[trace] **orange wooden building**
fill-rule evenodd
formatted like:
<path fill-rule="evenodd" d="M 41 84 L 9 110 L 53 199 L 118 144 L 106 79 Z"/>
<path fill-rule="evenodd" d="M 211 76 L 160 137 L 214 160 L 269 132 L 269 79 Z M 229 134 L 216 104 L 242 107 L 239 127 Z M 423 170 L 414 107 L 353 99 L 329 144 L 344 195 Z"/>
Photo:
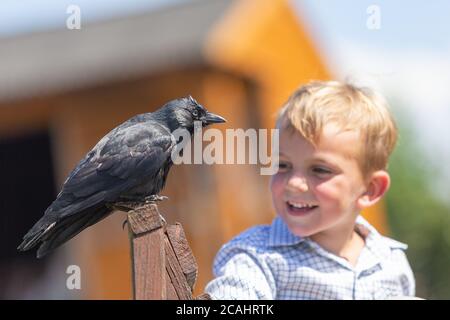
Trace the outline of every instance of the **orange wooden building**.
<path fill-rule="evenodd" d="M 209 0 L 188 2 L 137 15 L 83 26 L 81 30 L 56 30 L 0 40 L 0 136 L 3 142 L 42 132 L 46 132 L 56 188 L 60 187 L 69 171 L 99 139 L 112 128 L 137 113 L 150 112 L 168 100 L 190 94 L 211 111 L 224 116 L 228 122 L 215 128 L 273 128 L 275 112 L 297 86 L 314 79 L 327 79 L 331 77 L 310 36 L 306 31 L 299 16 L 286 0 L 251 0 L 245 1 Z M 239 232 L 254 224 L 269 223 L 273 217 L 268 186 L 268 176 L 260 176 L 258 165 L 186 165 L 172 167 L 164 194 L 171 199 L 161 204 L 160 209 L 169 222 L 181 221 L 199 265 L 196 294 L 200 293 L 212 275 L 212 260 L 221 245 Z M 83 232 L 49 258 L 46 268 L 56 273 L 46 277 L 53 283 L 48 288 L 58 292 L 65 291 L 65 267 L 70 264 L 79 265 L 82 271 L 82 290 L 63 296 L 93 299 L 128 299 L 132 296 L 128 238 L 121 226 L 126 215 L 116 214 Z M 378 207 L 366 213 L 375 225 L 383 230 L 383 217 Z M 7 221 L 24 220 L 32 213 L 18 211 Z M 21 190 L 30 195 L 37 191 L 23 185 Z M 14 291 L 18 297 L 28 288 L 24 285 Z M 18 257 L 0 260 L 0 265 L 6 265 Z M 13 164 L 3 170 L 17 170 Z M 41 215 L 43 211 L 33 212 L 33 217 Z M 27 225 L 20 226 L 26 229 L 33 221 L 28 220 Z M 35 282 L 39 275 L 29 277 Z M 33 167 L 33 157 L 27 161 Z"/>

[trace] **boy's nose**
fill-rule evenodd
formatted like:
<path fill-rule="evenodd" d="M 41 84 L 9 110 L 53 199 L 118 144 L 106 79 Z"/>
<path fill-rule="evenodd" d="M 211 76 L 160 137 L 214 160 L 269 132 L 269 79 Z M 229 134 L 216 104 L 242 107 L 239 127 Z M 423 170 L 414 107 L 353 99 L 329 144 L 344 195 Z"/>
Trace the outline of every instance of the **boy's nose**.
<path fill-rule="evenodd" d="M 289 189 L 293 191 L 299 191 L 304 192 L 308 191 L 308 185 L 306 179 L 303 177 L 297 176 L 293 176 L 289 178 L 287 186 L 288 188 Z"/>

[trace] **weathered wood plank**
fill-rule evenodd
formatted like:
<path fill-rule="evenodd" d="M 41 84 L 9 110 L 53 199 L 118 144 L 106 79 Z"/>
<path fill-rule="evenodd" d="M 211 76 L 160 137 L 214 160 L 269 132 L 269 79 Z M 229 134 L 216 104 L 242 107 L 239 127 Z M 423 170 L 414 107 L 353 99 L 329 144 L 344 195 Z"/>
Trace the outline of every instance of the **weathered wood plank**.
<path fill-rule="evenodd" d="M 131 248 L 133 295 L 134 299 L 159 299 L 171 299 L 192 300 L 193 287 L 197 277 L 197 264 L 187 241 L 181 224 L 167 225 L 162 221 L 156 204 L 123 203 L 115 204 L 115 208 L 128 212 L 128 225 Z M 203 294 L 195 299 L 204 300 L 210 299 L 209 295 Z"/>
<path fill-rule="evenodd" d="M 174 251 L 168 238 L 164 238 L 164 242 L 166 257 L 166 269 L 168 277 L 172 283 L 174 287 L 175 291 L 177 295 L 179 300 L 191 300 L 192 296 L 191 289 L 188 284 L 185 276 Z"/>
<path fill-rule="evenodd" d="M 196 300 L 212 300 L 210 295 L 207 293 L 203 293 L 201 294 L 194 299 Z"/>
<path fill-rule="evenodd" d="M 132 239 L 132 255 L 134 291 L 134 298 L 137 300 L 141 300 L 166 299 L 166 270 L 165 250 L 163 245 L 165 236 L 162 227 L 149 233 L 136 237 Z"/>
<path fill-rule="evenodd" d="M 170 278 L 166 277 L 166 289 L 167 295 L 166 299 L 169 300 L 179 300 L 179 299 L 173 284 L 170 280 Z"/>
<path fill-rule="evenodd" d="M 192 291 L 196 281 L 198 272 L 198 267 L 194 256 L 190 248 L 183 229 L 181 224 L 177 223 L 174 225 L 169 225 L 166 231 L 170 242 L 180 265 L 185 278 Z"/>
<path fill-rule="evenodd" d="M 139 235 L 162 227 L 163 225 L 156 204 L 147 204 L 137 207 L 128 213 L 128 222 L 134 235 Z"/>
<path fill-rule="evenodd" d="M 157 299 L 166 299 L 167 294 L 166 287 L 165 254 L 163 243 L 165 236 L 158 210 L 156 204 L 147 204 L 141 205 L 137 204 L 128 208 L 133 210 L 128 211 L 128 224 L 130 237 L 131 247 L 133 293 L 134 299 L 140 300 Z"/>

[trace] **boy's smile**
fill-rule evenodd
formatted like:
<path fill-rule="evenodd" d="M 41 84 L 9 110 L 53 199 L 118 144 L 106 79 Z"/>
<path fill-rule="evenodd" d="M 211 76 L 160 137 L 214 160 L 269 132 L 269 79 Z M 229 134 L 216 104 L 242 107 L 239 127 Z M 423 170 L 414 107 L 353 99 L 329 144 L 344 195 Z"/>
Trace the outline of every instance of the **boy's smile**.
<path fill-rule="evenodd" d="M 310 237 L 314 240 L 324 237 L 331 239 L 351 236 L 356 218 L 361 208 L 358 207 L 358 199 L 365 193 L 366 188 L 357 158 L 361 146 L 359 134 L 353 131 L 341 131 L 331 124 L 324 126 L 320 140 L 315 147 L 298 133 L 293 133 L 282 129 L 280 133 L 280 153 L 279 170 L 271 179 L 271 189 L 274 207 L 277 213 L 285 222 L 293 234 L 303 237 Z"/>
<path fill-rule="evenodd" d="M 310 204 L 303 202 L 297 202 L 293 200 L 289 200 L 285 203 L 287 204 L 287 209 L 290 215 L 298 216 L 305 215 L 312 212 L 314 209 L 318 208 L 318 205 Z"/>

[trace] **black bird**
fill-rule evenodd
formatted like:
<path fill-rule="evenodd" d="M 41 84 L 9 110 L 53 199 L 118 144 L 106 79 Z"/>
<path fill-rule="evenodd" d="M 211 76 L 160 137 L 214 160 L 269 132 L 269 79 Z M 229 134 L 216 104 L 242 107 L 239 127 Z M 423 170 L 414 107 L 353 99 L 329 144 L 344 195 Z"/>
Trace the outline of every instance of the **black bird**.
<path fill-rule="evenodd" d="M 172 132 L 177 129 L 186 129 L 192 134 L 194 130 L 194 121 L 201 121 L 202 126 L 225 122 L 224 118 L 209 112 L 201 105 L 190 97 L 173 100 L 154 112 L 137 115 L 115 128 L 100 140 L 95 146 L 78 164 L 68 177 L 56 199 L 46 210 L 42 218 L 27 232 L 17 250 L 23 251 L 28 250 L 41 243 L 36 256 L 41 258 L 85 229 L 103 219 L 113 212 L 113 203 L 132 201 L 155 201 L 164 198 L 158 195 L 163 188 L 171 165 L 171 153 L 177 142 Z"/>

